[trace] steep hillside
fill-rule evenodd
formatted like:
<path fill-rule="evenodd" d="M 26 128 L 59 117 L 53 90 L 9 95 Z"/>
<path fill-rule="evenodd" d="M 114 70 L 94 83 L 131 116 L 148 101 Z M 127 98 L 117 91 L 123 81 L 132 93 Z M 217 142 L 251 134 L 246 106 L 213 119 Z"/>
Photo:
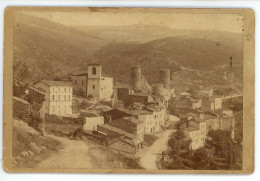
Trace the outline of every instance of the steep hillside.
<path fill-rule="evenodd" d="M 14 25 L 14 73 L 16 77 L 23 78 L 28 81 L 32 82 L 42 79 L 51 79 L 64 76 L 68 73 L 72 73 L 76 71 L 85 71 L 89 62 L 101 63 L 103 67 L 103 72 L 112 76 L 118 81 L 123 82 L 128 82 L 129 78 L 129 70 L 131 65 L 142 64 L 142 71 L 146 76 L 149 83 L 154 83 L 158 81 L 158 69 L 163 68 L 169 68 L 174 72 L 172 78 L 172 85 L 177 88 L 182 88 L 190 86 L 192 84 L 201 84 L 205 85 L 217 83 L 219 85 L 230 86 L 240 90 L 242 86 L 242 76 L 243 38 L 242 34 L 214 31 L 173 30 L 167 27 L 155 26 L 142 26 L 138 25 L 124 26 L 93 26 L 71 27 L 56 23 L 45 19 L 24 14 L 16 14 Z M 229 70 L 229 57 L 233 56 L 233 68 Z"/>
<path fill-rule="evenodd" d="M 50 22 L 50 21 L 26 15 L 22 15 L 20 16 L 16 16 L 14 30 L 14 69 L 18 76 L 23 72 L 26 80 L 30 81 L 34 81 L 45 78 L 46 79 L 50 79 L 62 75 L 67 75 L 65 74 L 79 69 L 82 65 L 87 64 L 91 56 L 92 50 L 91 48 L 95 48 L 99 42 L 88 37 L 71 31 L 68 27 L 58 24 Z"/>
<path fill-rule="evenodd" d="M 242 44 L 241 35 L 231 35 L 228 39 L 226 33 L 221 31 L 218 40 L 212 40 L 199 37 L 197 38 L 188 36 L 176 37 L 170 37 L 156 40 L 145 43 L 111 43 L 105 47 L 96 52 L 94 56 L 95 61 L 102 63 L 105 72 L 112 75 L 117 78 L 118 81 L 127 82 L 129 75 L 125 72 L 129 71 L 131 65 L 137 64 L 142 65 L 143 74 L 147 75 L 148 80 L 151 84 L 157 82 L 158 78 L 158 68 L 170 68 L 174 73 L 171 79 L 178 81 L 178 78 L 182 84 L 186 83 L 190 84 L 190 81 L 198 79 L 202 84 L 229 84 L 227 82 L 229 74 L 234 74 L 233 78 L 241 82 L 242 74 L 242 59 L 243 61 Z M 233 68 L 229 70 L 229 59 L 232 55 L 233 59 Z M 174 80 L 173 85 L 179 85 Z M 221 32 L 223 35 L 221 38 Z"/>

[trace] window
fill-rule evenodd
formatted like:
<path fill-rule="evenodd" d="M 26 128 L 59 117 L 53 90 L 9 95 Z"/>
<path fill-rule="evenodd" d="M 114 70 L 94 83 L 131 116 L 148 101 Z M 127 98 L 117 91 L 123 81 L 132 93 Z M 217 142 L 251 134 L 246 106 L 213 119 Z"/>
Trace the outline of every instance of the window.
<path fill-rule="evenodd" d="M 74 83 L 77 84 L 77 80 L 76 79 Z"/>
<path fill-rule="evenodd" d="M 92 74 L 95 75 L 96 75 L 96 67 L 93 67 L 92 70 Z"/>
<path fill-rule="evenodd" d="M 70 95 L 69 96 L 68 100 L 71 100 Z"/>
<path fill-rule="evenodd" d="M 82 87 L 84 85 L 84 81 L 82 79 Z"/>
<path fill-rule="evenodd" d="M 54 113 L 55 110 L 53 109 L 55 109 L 53 105 L 52 108 L 52 112 Z"/>
<path fill-rule="evenodd" d="M 93 89 L 95 89 L 95 85 L 93 85 Z"/>
<path fill-rule="evenodd" d="M 66 100 L 66 95 L 64 95 L 64 100 Z"/>
<path fill-rule="evenodd" d="M 55 98 L 55 95 L 52 95 L 52 99 L 54 102 Z"/>
<path fill-rule="evenodd" d="M 65 93 L 66 92 L 66 88 L 64 88 Z"/>
<path fill-rule="evenodd" d="M 60 95 L 58 95 L 58 101 L 60 101 Z"/>
<path fill-rule="evenodd" d="M 53 93 L 55 89 L 53 87 Z"/>

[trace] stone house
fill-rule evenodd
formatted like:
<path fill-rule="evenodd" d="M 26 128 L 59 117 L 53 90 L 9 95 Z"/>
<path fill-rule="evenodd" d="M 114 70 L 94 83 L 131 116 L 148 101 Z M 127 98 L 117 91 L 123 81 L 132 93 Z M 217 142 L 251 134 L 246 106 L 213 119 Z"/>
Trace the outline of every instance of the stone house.
<path fill-rule="evenodd" d="M 45 98 L 46 100 L 45 105 L 45 109 L 46 113 L 50 114 L 54 114 L 60 116 L 72 115 L 72 93 L 73 91 L 71 82 L 62 81 L 58 81 L 42 80 L 33 85 L 37 88 L 43 89 L 45 92 Z"/>
<path fill-rule="evenodd" d="M 107 138 L 106 143 L 105 145 L 110 149 L 115 150 L 121 153 L 134 154 L 135 154 L 141 149 L 142 145 L 143 139 L 139 139 L 141 138 L 136 134 L 129 133 L 123 130 L 113 126 L 106 124 L 102 125 L 98 125 L 97 128 L 98 131 L 106 135 Z"/>
<path fill-rule="evenodd" d="M 97 126 L 100 125 L 104 124 L 104 118 L 103 116 L 93 115 L 94 116 L 89 116 L 85 117 L 85 124 L 83 126 L 83 131 L 97 131 Z"/>
<path fill-rule="evenodd" d="M 86 96 L 93 96 L 94 99 L 98 101 L 101 100 L 107 99 L 111 99 L 111 97 L 113 93 L 113 78 L 106 75 L 102 74 L 102 68 L 100 64 L 88 64 L 88 69 L 87 73 L 73 74 L 72 73 L 71 77 L 73 84 L 73 90 L 82 90 L 83 95 Z"/>

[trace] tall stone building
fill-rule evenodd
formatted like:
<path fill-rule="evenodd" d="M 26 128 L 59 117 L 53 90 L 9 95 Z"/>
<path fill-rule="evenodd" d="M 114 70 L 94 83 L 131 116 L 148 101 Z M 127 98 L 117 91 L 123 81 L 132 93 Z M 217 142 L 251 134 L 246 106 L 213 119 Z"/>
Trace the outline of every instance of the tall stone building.
<path fill-rule="evenodd" d="M 73 89 L 75 92 L 79 92 L 79 90 L 81 91 L 84 96 L 90 96 L 96 99 L 97 101 L 110 98 L 112 96 L 113 92 L 113 78 L 106 75 L 102 74 L 102 66 L 99 64 L 89 64 L 87 73 L 76 74 L 72 74 L 71 78 L 73 83 Z"/>

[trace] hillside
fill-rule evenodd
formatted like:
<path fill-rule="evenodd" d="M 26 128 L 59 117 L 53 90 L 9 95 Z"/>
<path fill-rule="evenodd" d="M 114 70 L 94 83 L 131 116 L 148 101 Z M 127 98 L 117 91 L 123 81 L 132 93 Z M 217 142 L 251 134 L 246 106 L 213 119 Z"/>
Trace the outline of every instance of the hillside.
<path fill-rule="evenodd" d="M 137 25 L 125 26 L 93 26 L 71 27 L 56 23 L 49 20 L 25 14 L 18 14 L 15 16 L 14 37 L 14 73 L 16 77 L 23 78 L 29 82 L 33 82 L 42 79 L 52 79 L 58 77 L 64 77 L 68 73 L 72 73 L 78 71 L 85 71 L 88 63 L 101 63 L 103 67 L 103 72 L 114 77 L 117 81 L 124 82 L 128 82 L 130 66 L 136 64 L 142 65 L 142 71 L 146 76 L 149 83 L 154 83 L 158 81 L 158 69 L 163 68 L 169 68 L 173 71 L 172 82 L 172 86 L 178 89 L 188 87 L 194 84 L 210 85 L 215 83 L 219 86 L 233 87 L 240 90 L 242 89 L 242 76 L 243 38 L 242 34 L 214 31 L 173 30 L 167 27 L 155 26 L 141 26 Z M 229 69 L 229 57 L 233 56 L 233 68 Z"/>
<path fill-rule="evenodd" d="M 104 70 L 108 74 L 112 75 L 117 78 L 118 81 L 126 82 L 129 78 L 129 74 L 124 73 L 129 71 L 131 65 L 137 64 L 142 65 L 142 70 L 150 83 L 155 83 L 158 79 L 158 69 L 163 68 L 170 68 L 173 73 L 172 80 L 173 78 L 172 84 L 174 87 L 187 86 L 200 83 L 203 85 L 229 85 L 229 80 L 238 81 L 238 84 L 242 84 L 242 62 L 243 58 L 242 49 L 242 45 L 236 37 L 239 35 L 235 35 L 233 40 L 231 35 L 229 39 L 210 40 L 202 38 L 186 37 L 170 37 L 156 40 L 145 43 L 111 43 L 105 47 L 96 52 L 94 56 L 95 61 L 102 63 Z M 229 67 L 229 57 L 233 56 L 233 66 L 231 70 Z M 234 46 L 234 40 L 239 43 Z"/>
<path fill-rule="evenodd" d="M 32 82 L 41 79 L 51 79 L 58 76 L 63 76 L 70 72 L 77 70 L 83 65 L 87 63 L 91 56 L 92 48 L 99 47 L 100 41 L 93 40 L 93 39 L 71 31 L 68 27 L 46 20 L 27 15 L 22 15 L 20 16 L 16 16 L 15 20 L 14 35 L 14 69 L 18 76 L 25 71 L 25 79 Z"/>

